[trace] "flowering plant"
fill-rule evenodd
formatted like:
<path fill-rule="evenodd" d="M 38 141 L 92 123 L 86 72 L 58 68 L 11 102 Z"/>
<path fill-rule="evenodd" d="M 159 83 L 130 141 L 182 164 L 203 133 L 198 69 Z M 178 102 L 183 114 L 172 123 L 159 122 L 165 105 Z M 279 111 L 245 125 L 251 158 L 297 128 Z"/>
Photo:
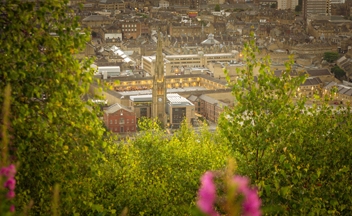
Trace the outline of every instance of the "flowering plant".
<path fill-rule="evenodd" d="M 221 185 L 216 186 L 216 180 L 219 175 L 215 172 L 207 171 L 201 178 L 201 187 L 199 188 L 198 195 L 197 206 L 202 213 L 206 215 L 213 216 L 227 215 L 236 216 L 261 216 L 260 204 L 261 206 L 261 201 L 255 188 L 250 187 L 249 180 L 247 177 L 239 176 L 238 175 L 232 176 L 227 175 L 225 179 L 225 184 L 224 190 L 226 191 L 221 191 Z"/>
<path fill-rule="evenodd" d="M 16 181 L 15 179 L 16 169 L 15 165 L 12 164 L 6 167 L 2 167 L 0 170 L 0 173 L 1 183 L 4 182 L 0 187 L 1 189 L 1 191 L 5 191 L 6 195 L 5 203 L 6 204 L 1 206 L 1 212 L 13 212 L 16 210 L 15 209 L 14 205 L 12 205 L 7 209 L 3 206 L 8 206 L 7 203 L 15 197 L 15 189 Z"/>
<path fill-rule="evenodd" d="M 7 157 L 8 159 L 8 142 L 9 142 L 8 138 L 7 129 L 9 121 L 8 119 L 9 115 L 10 101 L 10 94 L 11 90 L 10 86 L 5 87 L 4 102 L 2 109 L 1 136 L 0 148 L 1 152 L 0 171 L 0 215 L 8 215 L 15 211 L 14 205 L 11 205 L 11 200 L 15 197 L 15 193 L 16 179 L 15 181 L 16 168 L 14 164 L 11 164 L 7 166 L 8 162 Z"/>

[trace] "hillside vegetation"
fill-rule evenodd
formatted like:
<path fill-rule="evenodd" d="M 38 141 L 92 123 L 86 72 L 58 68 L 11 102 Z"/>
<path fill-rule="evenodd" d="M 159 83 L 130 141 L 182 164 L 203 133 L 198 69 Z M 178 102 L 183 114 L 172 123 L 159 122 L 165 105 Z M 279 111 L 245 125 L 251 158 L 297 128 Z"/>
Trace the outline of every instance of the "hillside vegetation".
<path fill-rule="evenodd" d="M 173 135 L 167 135 L 152 119 L 140 122 L 142 130 L 133 139 L 118 143 L 112 137 L 107 135 L 99 116 L 99 108 L 90 102 L 83 100 L 93 79 L 93 72 L 90 68 L 93 59 L 78 60 L 72 55 L 81 51 L 89 39 L 90 31 L 81 29 L 76 19 L 68 15 L 67 1 L 55 0 L 31 1 L 10 0 L 1 2 L 0 35 L 0 68 L 1 138 L 1 168 L 9 168 L 18 170 L 0 176 L 0 215 L 116 215 L 127 210 L 129 215 L 195 215 L 196 200 L 201 176 L 207 171 L 224 171 L 230 158 L 236 161 L 236 173 L 249 177 L 258 190 L 261 199 L 263 212 L 269 215 L 352 215 L 351 139 L 352 121 L 350 107 L 331 108 L 327 103 L 332 92 L 324 95 L 316 94 L 315 99 L 319 102 L 310 106 L 305 105 L 305 99 L 295 93 L 306 77 L 290 77 L 291 62 L 286 62 L 287 69 L 279 78 L 270 69 L 270 59 L 256 59 L 257 50 L 253 33 L 244 50 L 244 57 L 247 67 L 238 73 L 242 75 L 235 81 L 228 79 L 236 101 L 234 107 L 226 109 L 219 120 L 218 130 L 210 133 L 205 125 L 198 133 L 185 124 Z M 259 76 L 254 78 L 253 69 L 260 66 Z M 13 178 L 11 186 L 2 184 Z"/>

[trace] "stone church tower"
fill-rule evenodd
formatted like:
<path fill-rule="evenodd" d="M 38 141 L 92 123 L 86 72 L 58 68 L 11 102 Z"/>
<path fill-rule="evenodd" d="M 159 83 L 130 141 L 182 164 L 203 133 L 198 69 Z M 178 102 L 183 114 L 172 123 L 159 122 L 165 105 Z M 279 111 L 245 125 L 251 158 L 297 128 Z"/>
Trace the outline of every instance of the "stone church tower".
<path fill-rule="evenodd" d="M 152 101 L 152 116 L 153 118 L 157 118 L 161 123 L 162 127 L 166 127 L 166 116 L 165 112 L 166 108 L 166 87 L 164 68 L 164 63 L 162 51 L 162 39 L 159 31 L 158 36 L 157 47 L 156 60 L 155 69 L 153 77 Z"/>

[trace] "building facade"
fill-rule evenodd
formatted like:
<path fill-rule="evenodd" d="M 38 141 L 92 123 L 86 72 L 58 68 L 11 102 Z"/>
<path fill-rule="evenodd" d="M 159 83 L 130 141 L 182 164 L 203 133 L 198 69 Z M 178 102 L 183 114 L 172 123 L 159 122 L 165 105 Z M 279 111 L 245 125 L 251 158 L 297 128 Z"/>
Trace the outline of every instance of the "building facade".
<path fill-rule="evenodd" d="M 303 0 L 303 5 L 302 12 L 303 10 L 304 19 L 306 20 L 309 15 L 331 15 L 331 0 Z"/>
<path fill-rule="evenodd" d="M 124 21 L 119 21 L 119 25 L 121 26 L 121 29 L 123 36 L 124 39 L 135 39 L 139 36 L 141 35 L 141 22 L 140 24 L 139 20 L 122 20 Z"/>
<path fill-rule="evenodd" d="M 193 95 L 191 95 L 188 99 L 194 104 L 195 104 L 195 112 L 202 116 L 208 120 L 213 122 L 217 122 L 220 115 L 228 105 L 228 104 L 215 99 L 206 95 L 202 95 L 198 97 Z"/>
<path fill-rule="evenodd" d="M 117 103 L 116 103 L 104 109 L 104 111 L 103 120 L 107 128 L 111 131 L 115 133 L 131 133 L 136 132 L 136 114 L 130 109 Z"/>
<path fill-rule="evenodd" d="M 211 62 L 222 62 L 239 61 L 239 52 L 235 50 L 231 51 L 233 52 L 228 53 L 224 53 L 204 54 L 202 51 L 197 54 L 183 55 L 166 55 L 164 60 L 166 75 L 176 75 L 185 67 L 203 67 L 207 66 Z M 156 64 L 156 60 L 155 56 L 142 56 L 142 67 L 147 73 L 153 74 L 154 69 Z"/>
<path fill-rule="evenodd" d="M 98 5 L 100 9 L 108 11 L 117 11 L 115 10 L 124 11 L 125 9 L 125 4 L 123 0 L 101 0 Z"/>
<path fill-rule="evenodd" d="M 105 26 L 110 25 L 112 21 L 109 17 L 102 15 L 90 15 L 82 20 L 82 24 L 85 26 L 92 28 L 99 28 Z"/>
<path fill-rule="evenodd" d="M 281 9 L 283 10 L 290 9 L 294 10 L 295 8 L 298 4 L 298 0 L 278 0 L 277 3 L 277 9 Z"/>
<path fill-rule="evenodd" d="M 178 128 L 185 118 L 187 119 L 187 123 L 191 125 L 194 121 L 195 117 L 195 109 L 194 104 L 190 101 L 183 97 L 178 94 L 172 93 L 174 94 L 167 94 L 166 98 L 166 102 L 163 111 L 165 115 L 165 127 Z M 129 105 L 133 110 L 136 116 L 137 120 L 144 117 L 149 118 L 153 117 L 153 110 L 154 96 L 149 94 L 150 95 L 138 95 L 130 96 L 130 100 Z"/>
<path fill-rule="evenodd" d="M 167 123 L 169 127 L 174 128 L 179 128 L 179 127 L 185 118 L 190 126 L 194 122 L 195 116 L 195 108 L 194 104 L 185 98 L 177 94 L 167 94 L 167 104 L 166 108 L 167 116 Z"/>

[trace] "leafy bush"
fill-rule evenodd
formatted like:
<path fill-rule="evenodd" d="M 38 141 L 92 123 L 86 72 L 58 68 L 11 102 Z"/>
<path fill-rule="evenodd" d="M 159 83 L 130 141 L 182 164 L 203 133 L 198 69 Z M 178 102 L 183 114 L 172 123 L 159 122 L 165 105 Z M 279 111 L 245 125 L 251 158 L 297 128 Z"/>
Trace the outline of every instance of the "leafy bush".
<path fill-rule="evenodd" d="M 233 91 L 236 101 L 234 108 L 228 109 L 222 116 L 219 122 L 219 128 L 221 133 L 233 150 L 242 156 L 238 161 L 238 172 L 251 178 L 259 188 L 264 209 L 268 212 L 275 213 L 280 212 L 280 215 L 298 215 L 315 214 L 320 215 L 335 214 L 350 215 L 352 210 L 349 203 L 352 198 L 352 188 L 348 184 L 352 177 L 350 173 L 351 161 L 347 159 L 352 149 L 350 137 L 347 135 L 351 129 L 351 113 L 349 108 L 334 110 L 324 102 L 329 98 L 321 98 L 321 105 L 305 106 L 305 98 L 300 98 L 296 90 L 304 80 L 304 76 L 290 77 L 292 61 L 286 64 L 287 68 L 280 77 L 276 77 L 270 69 L 270 60 L 266 59 L 262 61 L 257 60 L 255 56 L 257 50 L 253 38 L 245 47 L 244 57 L 247 64 L 246 69 L 239 71 L 241 75 L 236 81 L 232 82 L 228 79 Z M 256 67 L 260 67 L 259 74 L 255 79 L 252 71 Z M 319 99 L 319 94 L 314 96 Z"/>
<path fill-rule="evenodd" d="M 339 54 L 336 52 L 325 52 L 323 58 L 325 60 L 330 63 L 332 63 L 336 61 L 339 57 Z"/>
<path fill-rule="evenodd" d="M 117 212 L 120 212 L 126 206 L 131 215 L 185 215 L 189 210 L 190 206 L 194 206 L 200 177 L 205 171 L 220 169 L 225 166 L 229 151 L 224 145 L 219 144 L 215 144 L 211 134 L 208 131 L 198 135 L 190 128 L 185 123 L 176 134 L 167 137 L 163 131 L 156 128 L 144 132 L 133 141 L 123 144 L 119 144 L 114 150 L 116 156 L 112 158 L 108 158 L 109 163 L 103 169 L 107 175 L 105 180 L 101 187 L 106 189 L 110 192 L 106 194 L 107 198 L 103 206 L 108 206 L 112 203 L 117 206 Z"/>
<path fill-rule="evenodd" d="M 101 150 L 106 143 L 102 136 L 104 131 L 96 113 L 87 107 L 94 105 L 81 100 L 87 92 L 92 79 L 93 71 L 89 69 L 92 61 L 87 59 L 79 60 L 72 55 L 81 51 L 90 37 L 90 30 L 80 30 L 77 18 L 73 18 L 68 15 L 67 1 L 55 0 L 29 1 L 10 0 L 2 2 L 0 9 L 1 13 L 0 45 L 2 56 L 0 60 L 0 88 L 2 92 L 6 85 L 12 86 L 10 115 L 11 135 L 11 154 L 20 164 L 16 177 L 17 185 L 16 205 L 21 208 L 33 200 L 33 205 L 31 212 L 36 215 L 49 215 L 51 210 L 50 204 L 54 185 L 59 184 L 61 194 L 60 206 L 62 214 L 71 215 L 77 212 L 83 213 L 92 211 L 88 203 L 95 203 L 94 194 L 89 190 L 97 183 L 96 179 L 98 172 L 96 165 L 103 157 Z M 0 102 L 2 103 L 4 99 L 1 93 Z"/>
<path fill-rule="evenodd" d="M 346 72 L 338 66 L 334 66 L 336 67 L 331 68 L 331 72 L 335 75 L 336 78 L 340 79 L 345 77 L 346 76 Z"/>

